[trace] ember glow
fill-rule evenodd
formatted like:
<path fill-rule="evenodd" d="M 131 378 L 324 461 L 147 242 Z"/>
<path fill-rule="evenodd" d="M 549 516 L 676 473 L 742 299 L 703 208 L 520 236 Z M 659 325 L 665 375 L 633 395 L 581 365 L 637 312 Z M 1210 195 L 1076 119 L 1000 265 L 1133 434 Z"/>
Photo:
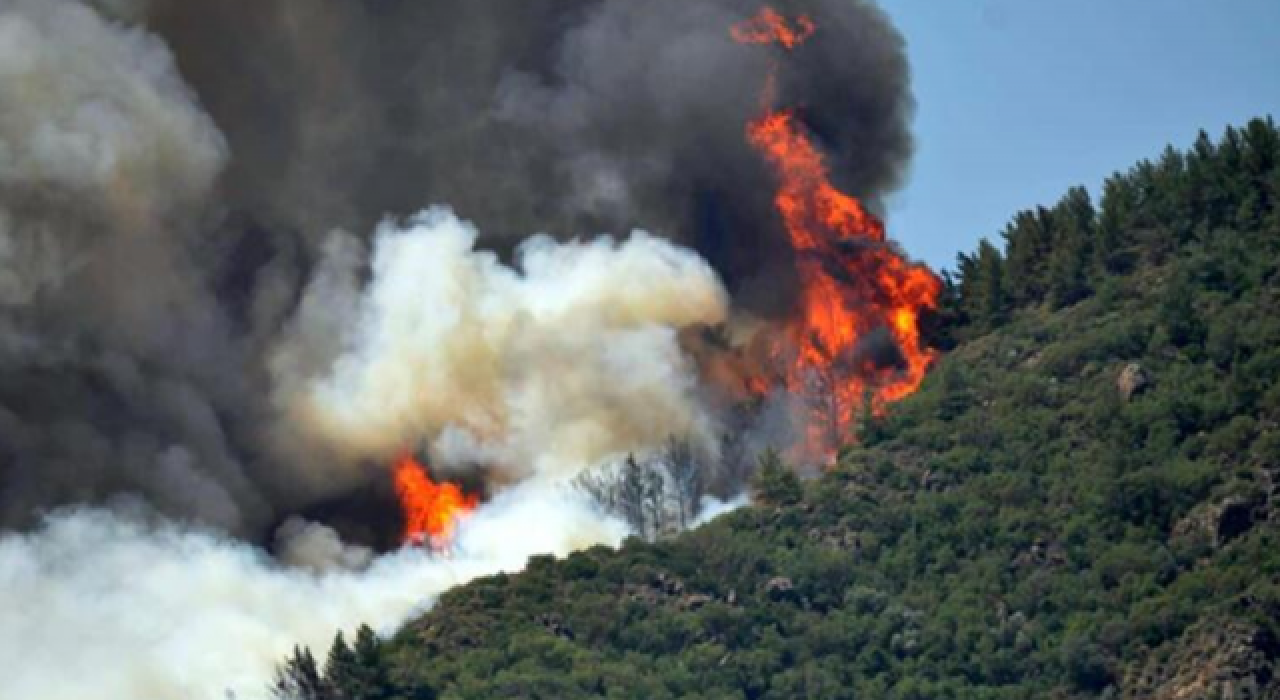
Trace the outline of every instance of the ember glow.
<path fill-rule="evenodd" d="M 732 28 L 731 32 L 734 39 L 740 43 L 753 44 L 778 44 L 789 50 L 803 43 L 814 33 L 817 25 L 806 15 L 799 15 L 794 22 L 789 22 L 780 14 L 771 8 L 765 7 L 755 17 Z"/>
<path fill-rule="evenodd" d="M 476 509 L 479 500 L 475 494 L 466 494 L 458 485 L 447 482 L 437 483 L 430 478 L 424 466 L 410 456 L 404 456 L 396 464 L 394 474 L 395 487 L 405 519 L 404 542 L 408 544 L 427 545 L 434 549 L 443 549 L 448 546 L 459 521 Z"/>
<path fill-rule="evenodd" d="M 934 308 L 942 284 L 926 266 L 910 263 L 887 244 L 884 224 L 865 209 L 860 201 L 833 186 L 823 155 L 806 132 L 797 110 L 772 107 L 773 79 L 769 79 L 761 115 L 747 124 L 747 140 L 770 164 L 779 184 L 773 201 L 797 256 L 797 272 L 801 281 L 800 312 L 772 346 L 773 359 L 782 365 L 781 382 L 792 392 L 805 398 L 809 409 L 803 453 L 811 457 L 830 457 L 849 433 L 856 414 L 865 404 L 875 411 L 916 391 L 936 353 L 921 346 L 918 322 L 922 311 Z M 741 43 L 774 44 L 791 51 L 808 39 L 818 27 L 805 15 L 791 23 L 768 7 L 752 19 L 732 29 L 733 38 Z M 894 351 L 886 353 L 873 348 L 875 336 L 887 334 L 893 339 Z"/>

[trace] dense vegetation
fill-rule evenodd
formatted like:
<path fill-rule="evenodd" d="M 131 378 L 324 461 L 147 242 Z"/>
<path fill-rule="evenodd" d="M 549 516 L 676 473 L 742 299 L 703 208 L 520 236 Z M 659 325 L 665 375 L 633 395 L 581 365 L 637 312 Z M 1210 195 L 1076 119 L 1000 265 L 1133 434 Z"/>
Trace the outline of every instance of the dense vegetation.
<path fill-rule="evenodd" d="M 1005 231 L 1003 249 L 985 241 L 950 277 L 937 335 L 953 346 L 918 394 L 862 425 L 860 439 L 821 477 L 803 482 L 772 456 L 756 475 L 756 504 L 676 538 L 581 552 L 561 561 L 535 557 L 524 574 L 486 578 L 448 593 L 433 610 L 385 642 L 363 632 L 353 650 L 341 641 L 330 655 L 328 681 L 305 651 L 291 660 L 281 681 L 305 697 L 382 698 L 1011 698 L 1142 697 L 1280 697 L 1280 493 L 1280 166 L 1280 134 L 1271 120 L 1258 120 L 1215 141 L 1204 135 L 1185 153 L 1172 150 L 1106 182 L 1097 209 L 1084 188 L 1072 189 L 1056 207 L 1019 213 Z"/>

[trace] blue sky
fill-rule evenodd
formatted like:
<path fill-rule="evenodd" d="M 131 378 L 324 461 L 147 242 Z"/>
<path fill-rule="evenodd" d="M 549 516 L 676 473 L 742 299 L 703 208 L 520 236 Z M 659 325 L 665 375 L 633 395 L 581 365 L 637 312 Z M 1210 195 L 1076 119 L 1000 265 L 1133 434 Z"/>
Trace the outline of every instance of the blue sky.
<path fill-rule="evenodd" d="M 917 151 L 907 186 L 889 202 L 890 232 L 913 255 L 936 267 L 953 267 L 957 251 L 971 250 L 982 236 L 994 239 L 1016 210 L 1056 201 L 1070 185 L 1085 184 L 1094 192 L 1105 176 L 1159 153 L 1166 144 L 1188 147 L 1201 127 L 1217 137 L 1226 126 L 1270 113 L 1280 119 L 1280 0 L 882 0 L 882 4 L 906 38 L 914 75 Z"/>

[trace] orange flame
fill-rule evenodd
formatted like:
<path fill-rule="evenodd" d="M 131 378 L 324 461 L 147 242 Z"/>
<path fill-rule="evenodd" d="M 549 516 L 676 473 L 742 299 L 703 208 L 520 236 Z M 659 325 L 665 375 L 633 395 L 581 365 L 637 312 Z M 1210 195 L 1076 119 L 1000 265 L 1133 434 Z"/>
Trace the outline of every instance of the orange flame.
<path fill-rule="evenodd" d="M 405 516 L 404 542 L 412 544 L 426 544 L 435 549 L 447 548 L 458 523 L 478 506 L 478 497 L 473 494 L 466 494 L 458 485 L 447 482 L 437 483 L 429 477 L 426 468 L 412 457 L 406 455 L 397 461 L 394 472 L 395 489 Z"/>
<path fill-rule="evenodd" d="M 816 30 L 816 24 L 806 15 L 797 16 L 794 26 L 772 8 L 765 7 L 754 17 L 732 28 L 730 33 L 736 41 L 746 44 L 778 44 L 789 50 L 805 42 Z"/>
<path fill-rule="evenodd" d="M 918 321 L 922 310 L 935 308 L 942 284 L 926 266 L 909 263 L 887 244 L 884 225 L 860 201 L 832 186 L 826 160 L 805 131 L 794 110 L 771 108 L 773 86 L 770 78 L 762 115 L 747 124 L 747 140 L 770 164 L 779 183 L 774 201 L 798 260 L 801 314 L 788 324 L 783 340 L 773 347 L 774 358 L 782 360 L 784 343 L 795 347 L 795 358 L 786 358 L 781 381 L 790 391 L 809 398 L 810 418 L 804 450 L 808 456 L 832 456 L 849 431 L 859 408 L 868 399 L 873 411 L 915 392 L 936 355 L 933 350 L 921 347 Z M 776 43 L 789 50 L 811 37 L 817 27 L 811 19 L 801 16 L 793 27 L 775 11 L 766 7 L 759 15 L 732 29 L 733 38 L 744 43 Z M 857 356 L 865 338 L 882 329 L 892 336 L 900 357 L 889 367 L 880 366 L 874 358 Z"/>

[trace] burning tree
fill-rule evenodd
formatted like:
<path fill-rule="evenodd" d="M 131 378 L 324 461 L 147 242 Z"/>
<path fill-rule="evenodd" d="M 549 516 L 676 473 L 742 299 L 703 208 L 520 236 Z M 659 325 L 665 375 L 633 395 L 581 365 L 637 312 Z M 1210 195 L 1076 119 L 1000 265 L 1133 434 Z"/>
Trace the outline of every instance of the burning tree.
<path fill-rule="evenodd" d="M 410 456 L 404 456 L 397 462 L 394 472 L 395 487 L 405 519 L 404 542 L 414 544 L 425 544 L 434 549 L 445 549 L 449 544 L 459 521 L 476 508 L 479 500 L 476 495 L 465 493 L 456 483 L 432 481 L 425 467 Z"/>
<path fill-rule="evenodd" d="M 764 89 L 762 114 L 747 124 L 746 138 L 769 164 L 779 185 L 773 201 L 795 255 L 801 285 L 798 315 L 775 340 L 772 353 L 783 367 L 781 381 L 785 388 L 806 400 L 808 411 L 804 450 L 809 457 L 831 457 L 852 425 L 865 396 L 873 411 L 915 392 L 936 354 L 920 344 L 919 320 L 923 311 L 935 308 L 942 283 L 926 266 L 910 263 L 887 242 L 884 225 L 857 199 L 833 186 L 823 155 L 808 134 L 796 109 L 774 108 L 774 81 L 772 75 Z M 787 53 L 799 49 L 819 28 L 807 15 L 790 21 L 768 7 L 755 17 L 731 29 L 732 38 L 742 43 L 777 46 Z"/>

